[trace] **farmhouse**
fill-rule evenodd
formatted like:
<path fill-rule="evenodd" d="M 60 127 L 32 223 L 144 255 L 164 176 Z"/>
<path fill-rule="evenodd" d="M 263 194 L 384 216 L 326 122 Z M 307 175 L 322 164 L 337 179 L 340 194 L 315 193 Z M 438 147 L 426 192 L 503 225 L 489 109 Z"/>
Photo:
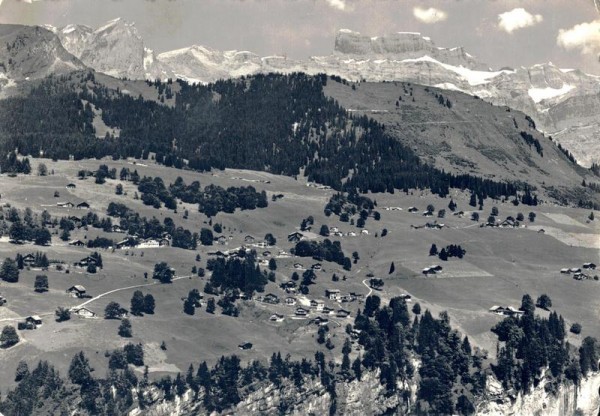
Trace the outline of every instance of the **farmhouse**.
<path fill-rule="evenodd" d="M 299 270 L 303 269 L 303 265 L 299 263 L 296 263 L 293 265 L 294 269 L 298 269 Z"/>
<path fill-rule="evenodd" d="M 330 230 L 331 233 L 339 232 L 339 231 L 338 227 L 331 227 Z"/>
<path fill-rule="evenodd" d="M 503 221 L 499 224 L 500 227 L 505 228 L 513 228 L 518 227 L 518 223 L 513 217 L 509 216 Z"/>
<path fill-rule="evenodd" d="M 112 225 L 111 230 L 115 233 L 124 233 L 127 231 L 123 229 L 123 228 L 118 225 L 114 224 L 116 225 Z"/>
<path fill-rule="evenodd" d="M 238 345 L 238 349 L 239 348 L 242 350 L 248 350 L 252 348 L 253 346 L 253 344 L 249 342 L 245 342 L 243 343 Z"/>
<path fill-rule="evenodd" d="M 271 321 L 276 322 L 282 322 L 284 319 L 284 315 L 275 313 L 276 314 L 270 315 L 272 316 L 268 319 Z"/>
<path fill-rule="evenodd" d="M 363 229 L 362 231 L 361 229 L 361 234 L 365 235 L 369 235 L 369 231 L 367 229 Z"/>
<path fill-rule="evenodd" d="M 416 207 L 412 206 L 408 208 L 408 212 L 410 213 L 414 213 L 419 211 L 418 210 Z"/>
<path fill-rule="evenodd" d="M 593 270 L 595 270 L 597 266 L 596 265 L 596 264 L 590 262 L 588 263 L 584 263 L 583 266 L 584 269 Z"/>
<path fill-rule="evenodd" d="M 73 240 L 68 243 L 71 246 L 78 246 L 80 247 L 85 245 L 86 244 L 82 241 L 78 239 L 77 240 Z"/>
<path fill-rule="evenodd" d="M 1 294 L 0 296 L 0 306 L 2 306 L 7 303 L 7 301 Z"/>
<path fill-rule="evenodd" d="M 412 298 L 412 296 L 408 294 L 401 294 L 399 297 L 407 302 L 411 302 Z"/>
<path fill-rule="evenodd" d="M 295 311 L 295 315 L 300 316 L 306 316 L 309 314 L 309 310 L 306 309 L 302 307 L 297 307 Z"/>
<path fill-rule="evenodd" d="M 325 292 L 326 297 L 331 300 L 338 300 L 338 299 L 340 296 L 340 290 L 336 289 L 327 289 Z"/>
<path fill-rule="evenodd" d="M 296 305 L 297 302 L 296 298 L 292 297 L 286 297 L 285 302 L 285 304 L 291 306 Z"/>
<path fill-rule="evenodd" d="M 572 273 L 581 273 L 581 269 L 579 268 L 571 268 L 570 271 Z"/>
<path fill-rule="evenodd" d="M 347 233 L 348 236 L 353 237 L 354 237 L 358 235 L 354 232 L 352 231 Z"/>
<path fill-rule="evenodd" d="M 291 242 L 296 242 L 296 243 L 302 240 L 304 236 L 302 233 L 296 231 L 288 235 L 288 241 Z"/>
<path fill-rule="evenodd" d="M 160 244 L 158 240 L 150 238 L 148 238 L 140 243 L 138 246 L 140 248 L 156 248 L 160 247 Z"/>
<path fill-rule="evenodd" d="M 356 299 L 356 297 L 351 294 L 347 294 L 345 295 L 341 295 L 343 296 L 339 297 L 339 301 L 343 303 L 355 301 Z"/>
<path fill-rule="evenodd" d="M 430 211 L 423 211 L 422 216 L 428 217 L 433 216 L 433 213 Z"/>
<path fill-rule="evenodd" d="M 85 307 L 81 307 L 79 308 L 73 309 L 73 313 L 74 313 L 79 316 L 85 318 L 91 318 L 96 317 L 96 313 L 89 309 Z"/>
<path fill-rule="evenodd" d="M 264 257 L 269 257 L 273 254 L 269 251 L 267 250 L 263 252 L 262 255 Z"/>
<path fill-rule="evenodd" d="M 227 237 L 223 236 L 219 236 L 216 240 L 217 243 L 223 245 L 227 244 Z"/>
<path fill-rule="evenodd" d="M 436 271 L 430 267 L 427 267 L 423 269 L 422 272 L 424 275 L 436 274 Z"/>
<path fill-rule="evenodd" d="M 560 273 L 565 274 L 570 274 L 570 269 L 568 268 L 562 268 L 560 271 Z"/>
<path fill-rule="evenodd" d="M 69 189 L 74 189 L 76 188 L 76 184 L 72 183 L 70 183 L 66 185 L 66 188 Z"/>
<path fill-rule="evenodd" d="M 326 305 L 323 309 L 322 313 L 325 314 L 333 314 L 335 312 L 334 309 L 327 306 Z"/>
<path fill-rule="evenodd" d="M 429 222 L 425 224 L 425 228 L 430 229 L 441 229 L 445 227 L 445 224 L 440 224 L 435 221 L 433 223 L 429 223 Z"/>
<path fill-rule="evenodd" d="M 60 202 L 56 204 L 58 207 L 67 208 L 73 208 L 74 206 L 74 204 L 70 202 Z"/>
<path fill-rule="evenodd" d="M 314 270 L 320 270 L 322 269 L 322 265 L 319 263 L 315 263 L 317 264 L 314 264 L 310 267 Z"/>
<path fill-rule="evenodd" d="M 90 207 L 89 203 L 88 203 L 84 201 L 85 202 L 82 202 L 78 204 L 77 203 L 77 208 L 80 209 L 89 209 Z"/>
<path fill-rule="evenodd" d="M 249 235 L 246 235 L 244 239 L 245 243 L 250 244 L 251 244 L 255 242 L 255 238 L 253 236 Z"/>
<path fill-rule="evenodd" d="M 86 295 L 86 290 L 84 286 L 80 285 L 74 285 L 76 286 L 71 286 L 66 292 L 77 298 L 81 298 Z"/>

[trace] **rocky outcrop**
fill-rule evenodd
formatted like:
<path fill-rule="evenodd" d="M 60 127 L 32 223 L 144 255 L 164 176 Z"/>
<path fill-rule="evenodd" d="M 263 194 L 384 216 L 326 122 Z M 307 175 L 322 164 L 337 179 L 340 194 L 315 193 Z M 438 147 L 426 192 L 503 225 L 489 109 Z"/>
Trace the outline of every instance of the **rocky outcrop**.
<path fill-rule="evenodd" d="M 595 373 L 582 380 L 580 385 L 566 384 L 560 385 L 556 394 L 549 393 L 545 390 L 546 382 L 542 381 L 539 386 L 527 395 L 520 394 L 513 396 L 506 395 L 499 383 L 493 380 L 489 382 L 487 392 L 489 399 L 481 403 L 477 408 L 476 415 L 487 416 L 513 416 L 526 415 L 549 416 L 570 416 L 574 415 L 589 416 L 597 416 L 600 409 L 600 398 L 599 394 L 600 380 L 600 373 Z"/>

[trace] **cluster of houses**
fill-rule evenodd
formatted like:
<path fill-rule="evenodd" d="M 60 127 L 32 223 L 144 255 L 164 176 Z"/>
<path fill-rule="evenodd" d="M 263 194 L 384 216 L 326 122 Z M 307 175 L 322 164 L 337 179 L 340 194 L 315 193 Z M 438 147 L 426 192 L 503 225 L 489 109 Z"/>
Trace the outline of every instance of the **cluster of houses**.
<path fill-rule="evenodd" d="M 411 224 L 411 228 L 418 229 L 424 228 L 429 229 L 435 229 L 439 230 L 445 227 L 445 224 L 441 223 L 436 222 L 438 221 L 434 221 L 432 222 L 427 222 L 427 223 L 423 225 L 417 226 Z"/>
<path fill-rule="evenodd" d="M 575 280 L 582 280 L 593 279 L 588 273 L 593 270 L 596 270 L 596 264 L 589 262 L 583 264 L 582 268 L 577 267 L 571 268 L 562 268 L 559 273 L 572 275 Z"/>
<path fill-rule="evenodd" d="M 439 265 L 431 265 L 433 266 L 425 267 L 422 271 L 422 273 L 425 275 L 434 275 L 440 273 L 443 269 L 443 267 Z"/>
<path fill-rule="evenodd" d="M 520 227 L 520 222 L 515 219 L 514 217 L 510 216 L 509 215 L 506 219 L 500 222 L 494 220 L 494 222 L 489 222 L 489 221 L 480 224 L 480 227 L 487 227 L 508 228 L 516 228 Z"/>
<path fill-rule="evenodd" d="M 503 316 L 513 316 L 518 317 L 523 316 L 524 312 L 511 306 L 504 307 L 502 306 L 494 305 L 488 310 L 492 313 Z"/>
<path fill-rule="evenodd" d="M 63 208 L 73 208 L 75 207 L 79 209 L 89 209 L 90 207 L 89 203 L 88 203 L 84 201 L 80 203 L 76 204 L 73 203 L 69 201 L 65 202 L 59 202 L 58 201 L 57 206 Z"/>

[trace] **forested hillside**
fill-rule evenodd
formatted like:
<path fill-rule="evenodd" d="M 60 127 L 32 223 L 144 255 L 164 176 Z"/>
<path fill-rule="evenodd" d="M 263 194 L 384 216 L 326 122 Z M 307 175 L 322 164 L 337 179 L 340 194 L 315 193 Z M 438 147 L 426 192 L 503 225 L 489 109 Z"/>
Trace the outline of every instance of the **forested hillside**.
<path fill-rule="evenodd" d="M 6 150 L 18 148 L 21 154 L 43 154 L 57 159 L 111 156 L 115 158 L 132 157 L 147 158 L 150 152 L 155 152 L 157 161 L 168 166 L 187 167 L 198 170 L 229 167 L 262 170 L 285 175 L 299 175 L 302 169 L 309 179 L 338 189 L 380 192 L 428 187 L 435 193 L 446 196 L 449 188 L 469 189 L 483 196 L 513 195 L 528 186 L 522 183 L 497 182 L 465 174 L 450 174 L 423 163 L 415 153 L 398 139 L 387 134 L 385 126 L 365 116 L 354 117 L 332 99 L 324 95 L 323 88 L 330 80 L 325 75 L 313 77 L 304 74 L 280 75 L 259 75 L 246 79 L 221 81 L 210 85 L 189 85 L 180 81 L 174 107 L 128 95 L 127 91 L 109 89 L 95 82 L 93 72 L 46 80 L 32 90 L 29 95 L 0 102 L 0 138 L 2 147 Z M 102 110 L 102 118 L 106 126 L 120 128 L 120 137 L 96 138 L 92 122 L 95 115 L 90 103 Z M 157 85 L 157 91 L 171 91 L 168 84 Z"/>

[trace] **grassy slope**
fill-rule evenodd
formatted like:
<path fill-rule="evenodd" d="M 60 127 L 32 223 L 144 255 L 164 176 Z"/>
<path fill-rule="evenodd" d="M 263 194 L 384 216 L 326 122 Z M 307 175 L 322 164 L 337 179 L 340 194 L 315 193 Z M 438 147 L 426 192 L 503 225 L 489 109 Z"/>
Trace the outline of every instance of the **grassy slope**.
<path fill-rule="evenodd" d="M 371 234 L 341 238 L 343 250 L 348 255 L 357 250 L 361 259 L 351 272 L 344 272 L 335 264 L 325 263 L 308 298 L 324 298 L 324 289 L 338 287 L 344 292 L 368 292 L 362 281 L 369 271 L 385 280 L 384 290 L 378 294 L 385 299 L 407 292 L 432 311 L 448 310 L 455 326 L 469 335 L 474 343 L 495 353 L 495 341 L 488 329 L 501 318 L 486 312 L 493 304 L 518 306 L 522 295 L 529 292 L 534 298 L 543 293 L 550 295 L 556 308 L 570 322 L 577 321 L 583 324 L 583 334 L 570 340 L 575 343 L 585 335 L 600 335 L 600 325 L 596 318 L 600 305 L 600 282 L 574 280 L 558 272 L 559 268 L 579 266 L 586 261 L 599 262 L 599 223 L 585 223 L 589 211 L 544 205 L 534 209 L 539 216 L 534 224 L 522 229 L 482 229 L 468 219 L 448 215 L 443 221 L 448 227 L 440 231 L 410 228 L 425 223 L 427 218 L 405 211 L 412 204 L 422 210 L 431 202 L 436 208 L 446 208 L 449 200 L 416 192 L 412 195 L 374 195 L 383 217 L 379 223 L 369 218 L 366 227 Z M 122 201 L 145 216 L 170 217 L 188 229 L 199 231 L 207 219 L 191 205 L 189 219 L 183 220 L 183 206 L 177 213 L 145 206 L 133 197 L 135 190 L 130 182 L 124 184 L 127 196 L 114 196 L 115 180 L 102 185 L 75 179 L 80 168 L 95 169 L 100 162 L 119 169 L 123 166 L 135 167 L 141 175 L 161 176 L 168 185 L 180 174 L 188 183 L 196 179 L 203 185 L 239 186 L 250 184 L 269 193 L 283 193 L 285 198 L 271 203 L 266 209 L 217 215 L 216 220 L 224 225 L 224 235 L 234 237 L 225 248 L 239 247 L 248 233 L 260 239 L 269 231 L 278 238 L 278 249 L 291 250 L 286 236 L 297 228 L 304 217 L 314 215 L 316 230 L 325 223 L 345 231 L 357 230 L 352 226 L 324 216 L 323 208 L 331 192 L 306 186 L 304 181 L 257 172 L 232 170 L 201 174 L 160 167 L 146 161 L 147 166 L 108 161 L 54 162 L 43 160 L 55 174 L 45 178 L 0 176 L 1 201 L 20 208 L 48 209 L 53 216 L 81 214 L 79 210 L 55 207 L 57 201 L 88 201 L 96 212 L 103 214 L 110 201 Z M 315 327 L 289 317 L 283 323 L 273 324 L 267 320 L 273 311 L 290 315 L 293 308 L 248 302 L 243 304 L 240 318 L 206 314 L 203 308 L 192 317 L 182 314 L 182 299 L 191 288 L 203 289 L 205 279 L 194 278 L 141 289 L 156 297 L 156 315 L 133 318 L 134 342 L 143 342 L 147 363 L 155 375 L 168 371 L 185 371 L 189 363 L 206 359 L 212 361 L 224 354 L 237 353 L 244 359 L 267 358 L 275 351 L 311 358 L 317 348 Z M 63 292 L 70 286 L 80 282 L 94 295 L 117 288 L 146 283 L 142 274 L 150 273 L 155 262 L 166 260 L 182 275 L 189 275 L 198 252 L 203 256 L 199 266 L 205 266 L 208 251 L 224 247 L 217 246 L 212 248 L 200 247 L 198 251 L 164 248 L 129 251 L 102 252 L 105 268 L 94 276 L 72 268 L 72 274 L 49 271 L 51 292 L 37 295 L 32 290 L 36 271 L 24 271 L 18 284 L 1 283 L 0 292 L 8 298 L 10 304 L 0 308 L 0 320 L 37 313 L 53 313 L 56 307 L 80 303 Z M 54 362 L 64 375 L 73 354 L 83 348 L 100 375 L 106 367 L 105 350 L 116 348 L 128 341 L 117 336 L 118 322 L 74 317 L 71 321 L 57 325 L 49 315 L 41 329 L 21 332 L 24 342 L 3 353 L 0 359 L 0 374 L 13 374 L 17 361 L 24 356 L 31 364 L 42 358 Z M 49 258 L 60 259 L 70 264 L 86 255 L 88 249 L 67 247 L 55 236 L 51 247 L 16 246 L 0 240 L 0 258 L 40 250 L 47 252 Z M 467 251 L 466 259 L 444 263 L 427 255 L 432 242 L 441 247 L 451 243 L 461 244 Z M 312 259 L 278 259 L 277 282 L 289 279 L 296 261 L 310 267 Z M 106 304 L 113 299 L 128 308 L 132 290 L 117 293 L 92 303 L 89 308 L 101 314 Z M 337 320 L 332 326 L 337 356 L 344 338 L 343 327 L 353 319 Z M 418 271 L 433 263 L 443 263 L 444 273 L 438 278 L 425 278 Z M 501 217 L 529 212 L 529 207 L 498 203 Z M 574 241 L 584 240 L 590 248 L 567 245 L 553 237 L 560 232 Z M 455 193 L 453 197 L 461 210 L 469 210 L 467 195 Z M 73 233 L 74 238 L 91 238 L 100 233 L 92 228 Z M 247 340 L 255 344 L 254 350 L 241 352 L 236 345 Z M 349 277 L 346 281 L 331 282 L 333 272 Z M 283 297 L 284 293 L 271 282 L 266 289 Z M 391 232 L 384 238 L 376 238 L 374 234 L 385 227 Z M 488 200 L 480 217 L 486 218 L 493 203 Z M 11 377 L 3 377 L 0 383 L 2 390 L 11 384 Z M 404 211 L 384 211 L 383 206 L 401 206 Z M 271 183 L 253 183 L 234 178 L 267 180 Z M 387 275 L 392 260 L 397 270 L 393 276 Z M 343 304 L 355 314 L 359 304 Z M 78 188 L 70 191 L 63 186 L 74 181 Z M 157 348 L 164 339 L 169 349 L 165 352 Z M 548 229 L 545 234 L 536 232 L 537 227 Z M 53 198 L 54 190 L 59 190 L 61 198 Z M 330 306 L 338 308 L 337 304 L 327 301 Z M 111 234 L 117 240 L 121 234 Z"/>
<path fill-rule="evenodd" d="M 580 187 L 583 177 L 590 179 L 584 169 L 571 164 L 549 139 L 530 127 L 523 113 L 503 107 L 496 107 L 466 94 L 429 87 L 412 84 L 402 83 L 360 83 L 353 88 L 330 80 L 325 88 L 325 93 L 339 101 L 341 105 L 359 115 L 365 114 L 385 124 L 388 131 L 417 152 L 426 161 L 451 173 L 469 173 L 491 179 L 527 182 L 539 188 L 548 187 L 556 188 L 576 201 L 584 189 Z M 522 131 L 532 134 L 542 144 L 543 158 L 518 135 Z M 439 92 L 452 103 L 451 109 L 439 104 L 436 96 Z M 402 99 L 398 108 L 395 103 L 401 95 Z"/>

